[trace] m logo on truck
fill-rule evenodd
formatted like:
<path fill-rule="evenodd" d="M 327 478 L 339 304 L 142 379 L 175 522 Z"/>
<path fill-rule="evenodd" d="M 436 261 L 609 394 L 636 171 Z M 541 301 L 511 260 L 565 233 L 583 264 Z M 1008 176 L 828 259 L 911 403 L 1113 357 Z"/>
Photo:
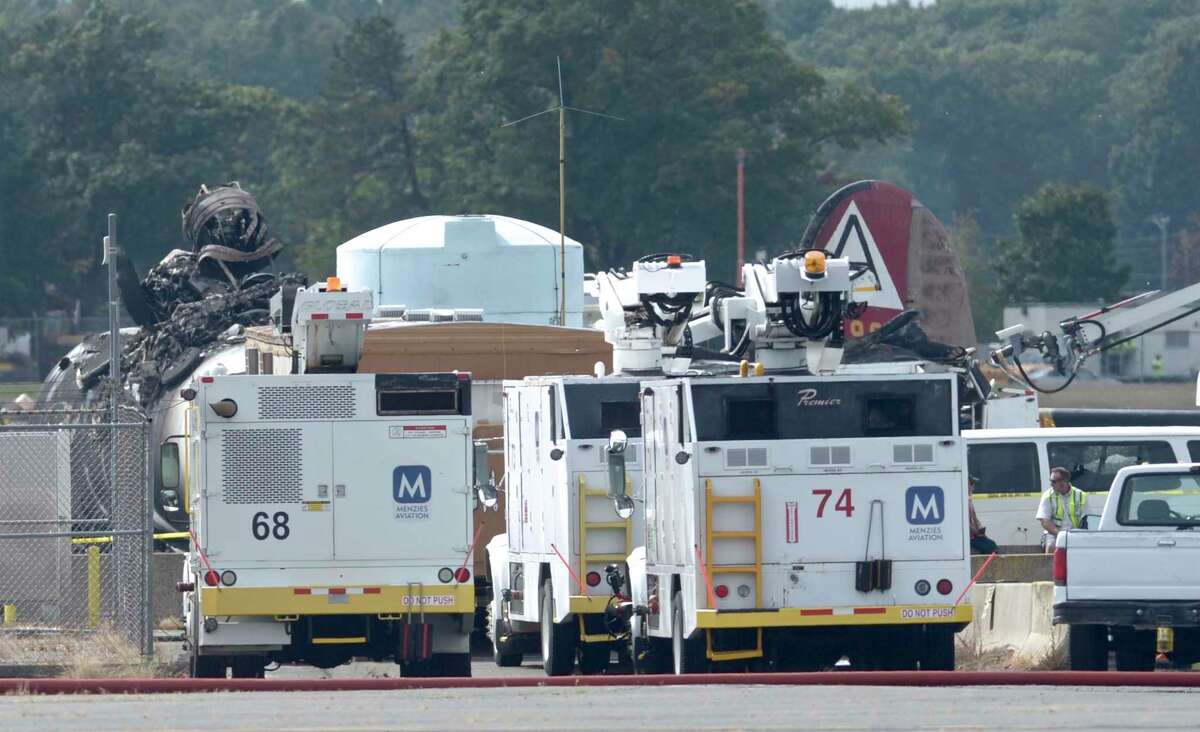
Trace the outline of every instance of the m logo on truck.
<path fill-rule="evenodd" d="M 941 525 L 945 517 L 945 498 L 943 490 L 937 486 L 913 486 L 906 489 L 905 500 L 906 519 L 910 526 L 908 533 L 908 542 L 938 542 L 944 539 Z"/>
<path fill-rule="evenodd" d="M 397 466 L 393 472 L 393 497 L 396 504 L 395 511 L 395 519 L 429 519 L 429 503 L 432 485 L 431 472 L 429 466 Z"/>
<path fill-rule="evenodd" d="M 944 507 L 944 494 L 941 488 L 937 486 L 915 486 L 907 488 L 905 504 L 908 523 L 915 525 L 923 525 L 940 524 L 943 520 L 945 514 Z"/>

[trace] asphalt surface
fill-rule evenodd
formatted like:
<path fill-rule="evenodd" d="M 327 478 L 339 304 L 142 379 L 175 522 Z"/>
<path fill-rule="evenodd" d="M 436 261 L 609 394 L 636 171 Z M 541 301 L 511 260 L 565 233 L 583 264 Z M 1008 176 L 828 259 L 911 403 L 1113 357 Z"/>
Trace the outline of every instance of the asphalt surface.
<path fill-rule="evenodd" d="M 604 730 L 624 729 L 683 730 L 915 730 L 1050 729 L 1060 732 L 1075 730 L 1195 730 L 1200 692 L 1124 688 L 1020 687 L 772 687 L 722 686 L 413 690 L 398 692 L 285 693 L 263 692 L 137 696 L 8 696 L 0 698 L 0 727 L 6 730 L 205 730 L 269 732 L 293 730 Z"/>

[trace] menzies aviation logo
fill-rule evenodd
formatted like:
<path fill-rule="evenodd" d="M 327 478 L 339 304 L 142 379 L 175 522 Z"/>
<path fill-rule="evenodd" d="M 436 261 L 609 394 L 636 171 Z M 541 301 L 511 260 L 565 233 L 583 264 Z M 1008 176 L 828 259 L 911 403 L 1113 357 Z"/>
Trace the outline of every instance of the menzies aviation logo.
<path fill-rule="evenodd" d="M 430 515 L 428 505 L 431 495 L 432 484 L 430 467 L 426 466 L 397 466 L 393 472 L 393 496 L 395 503 L 395 519 L 428 519 Z"/>
<path fill-rule="evenodd" d="M 945 499 L 943 490 L 937 486 L 913 486 L 906 489 L 905 500 L 906 519 L 910 525 L 908 541 L 940 541 L 943 539 L 941 525 L 945 517 Z"/>

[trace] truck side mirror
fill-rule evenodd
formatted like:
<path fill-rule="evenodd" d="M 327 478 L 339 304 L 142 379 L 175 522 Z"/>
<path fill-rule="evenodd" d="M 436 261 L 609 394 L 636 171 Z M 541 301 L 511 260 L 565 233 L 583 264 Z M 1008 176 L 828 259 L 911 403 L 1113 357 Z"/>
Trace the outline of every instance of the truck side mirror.
<path fill-rule="evenodd" d="M 486 509 L 494 508 L 498 502 L 498 496 L 488 464 L 488 445 L 486 441 L 474 441 L 473 446 L 474 472 L 474 486 L 479 504 Z"/>
<path fill-rule="evenodd" d="M 622 430 L 613 430 L 610 435 L 609 442 L 606 448 L 608 471 L 608 495 L 613 500 L 616 513 L 622 519 L 627 519 L 633 514 L 633 501 L 626 493 L 626 463 L 624 453 L 628 445 L 627 435 Z"/>

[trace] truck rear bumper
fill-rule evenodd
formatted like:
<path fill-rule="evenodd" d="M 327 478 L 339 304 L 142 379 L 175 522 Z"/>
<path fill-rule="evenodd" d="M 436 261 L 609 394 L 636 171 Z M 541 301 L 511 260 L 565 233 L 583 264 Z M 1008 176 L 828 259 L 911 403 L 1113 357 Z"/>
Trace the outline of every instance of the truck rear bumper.
<path fill-rule="evenodd" d="M 1072 601 L 1053 605 L 1053 624 L 1096 625 L 1110 625 L 1144 627 L 1200 627 L 1200 601 Z"/>
<path fill-rule="evenodd" d="M 206 616 L 289 616 L 312 615 L 385 615 L 474 613 L 475 609 L 475 592 L 473 583 L 432 586 L 427 585 L 352 587 L 200 587 L 202 612 Z"/>
<path fill-rule="evenodd" d="M 971 605 L 926 605 L 922 606 L 888 606 L 832 608 L 791 608 L 745 611 L 721 611 L 709 609 L 697 609 L 697 627 L 704 629 L 740 628 L 801 627 L 880 625 L 943 624 L 968 624 L 973 618 Z"/>

